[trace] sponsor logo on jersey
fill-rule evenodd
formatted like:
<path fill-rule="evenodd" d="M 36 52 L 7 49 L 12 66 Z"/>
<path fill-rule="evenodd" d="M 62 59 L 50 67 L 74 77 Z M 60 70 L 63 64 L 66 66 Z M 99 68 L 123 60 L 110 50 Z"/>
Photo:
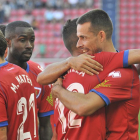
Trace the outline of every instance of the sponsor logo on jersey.
<path fill-rule="evenodd" d="M 35 91 L 36 98 L 38 98 L 40 96 L 41 92 L 41 88 L 37 87 L 34 87 Z"/>
<path fill-rule="evenodd" d="M 53 106 L 53 98 L 51 92 L 49 96 L 48 95 L 46 99 L 51 106 Z"/>
<path fill-rule="evenodd" d="M 121 74 L 120 71 L 114 71 L 110 73 L 109 73 L 108 77 L 111 76 L 113 78 L 121 78 Z"/>
<path fill-rule="evenodd" d="M 42 71 L 45 70 L 40 66 L 37 67 Z"/>
<path fill-rule="evenodd" d="M 9 69 L 6 70 L 9 71 L 14 69 L 14 67 L 13 67 Z"/>
<path fill-rule="evenodd" d="M 96 89 L 102 87 L 111 87 L 111 84 L 108 84 L 106 83 L 110 81 L 108 80 L 104 80 L 103 82 L 94 87 L 94 89 Z"/>

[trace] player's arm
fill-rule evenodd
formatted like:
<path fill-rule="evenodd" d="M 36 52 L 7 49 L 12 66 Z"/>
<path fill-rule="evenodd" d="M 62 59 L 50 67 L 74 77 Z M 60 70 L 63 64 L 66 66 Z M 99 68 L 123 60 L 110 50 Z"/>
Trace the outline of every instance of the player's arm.
<path fill-rule="evenodd" d="M 0 140 L 7 140 L 7 132 L 8 120 L 7 113 L 6 102 L 7 102 L 5 97 L 3 93 L 2 86 L 0 88 Z"/>
<path fill-rule="evenodd" d="M 85 94 L 74 92 L 72 92 L 67 90 L 62 87 L 62 80 L 60 77 L 54 85 L 52 89 L 52 93 L 54 98 L 58 98 L 64 105 L 65 106 L 69 109 L 76 113 L 77 114 L 81 116 L 88 115 L 92 114 L 93 113 L 97 110 L 105 105 L 105 102 L 104 101 L 100 96 L 93 92 L 87 93 L 89 94 Z"/>
<path fill-rule="evenodd" d="M 39 134 L 40 140 L 50 140 L 52 136 L 52 129 L 50 121 L 50 116 L 54 114 L 53 108 L 54 110 L 53 103 L 52 94 L 50 94 L 51 90 L 51 89 L 48 85 L 44 85 L 46 86 L 42 86 L 44 87 L 42 88 L 44 92 L 42 95 L 41 100 L 39 107 L 39 114 L 38 112 L 39 120 Z"/>
<path fill-rule="evenodd" d="M 54 127 L 52 139 L 50 140 L 57 140 L 57 138 L 56 127 Z"/>
<path fill-rule="evenodd" d="M 139 64 L 140 62 L 140 49 L 131 49 L 133 50 L 129 50 L 128 61 L 128 65 L 137 64 Z"/>
<path fill-rule="evenodd" d="M 50 121 L 50 116 L 46 116 L 44 117 L 39 117 L 39 136 L 40 140 L 51 140 L 52 136 L 52 129 Z"/>
<path fill-rule="evenodd" d="M 47 66 L 44 71 L 39 74 L 37 78 L 37 82 L 41 84 L 50 84 L 56 81 L 57 79 L 58 78 L 68 70 L 71 68 L 74 68 L 75 70 L 82 71 L 86 73 L 91 75 L 96 74 L 97 74 L 99 73 L 97 72 L 102 70 L 102 65 L 100 64 L 96 61 L 92 59 L 94 57 L 89 55 L 83 54 L 82 54 L 76 57 L 70 57 L 67 59 L 61 62 L 54 63 Z"/>
<path fill-rule="evenodd" d="M 7 140 L 7 126 L 3 127 L 0 127 L 0 140 Z"/>

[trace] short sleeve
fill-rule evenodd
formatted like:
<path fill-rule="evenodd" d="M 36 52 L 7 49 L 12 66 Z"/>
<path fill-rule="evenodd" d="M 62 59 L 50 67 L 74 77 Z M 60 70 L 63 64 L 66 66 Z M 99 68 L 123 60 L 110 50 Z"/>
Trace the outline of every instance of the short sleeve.
<path fill-rule="evenodd" d="M 38 116 L 41 117 L 49 116 L 53 114 L 54 114 L 53 101 L 52 95 L 51 92 L 51 87 L 48 86 L 48 85 L 44 85 L 46 86 L 43 86 L 44 92 L 44 94 L 42 94 L 40 105 L 39 112 Z"/>
<path fill-rule="evenodd" d="M 108 75 L 103 82 L 94 87 L 94 89 L 91 89 L 90 92 L 95 92 L 97 94 L 105 101 L 106 105 L 110 105 L 108 104 L 118 101 L 130 99 L 132 98 L 133 90 L 134 86 L 138 86 L 139 83 L 138 83 L 133 74 L 133 70 L 130 68 L 126 68 L 128 69 L 118 69 L 108 74 Z"/>
<path fill-rule="evenodd" d="M 112 69 L 127 67 L 128 67 L 128 60 L 129 50 L 125 50 L 127 51 L 123 51 L 116 53 L 118 52 L 102 52 L 95 54 L 95 58 L 94 59 L 103 65 L 104 68 L 111 66 L 112 66 Z"/>
<path fill-rule="evenodd" d="M 7 126 L 8 124 L 8 120 L 6 108 L 6 103 L 5 96 L 4 92 L 0 89 L 0 127 Z"/>

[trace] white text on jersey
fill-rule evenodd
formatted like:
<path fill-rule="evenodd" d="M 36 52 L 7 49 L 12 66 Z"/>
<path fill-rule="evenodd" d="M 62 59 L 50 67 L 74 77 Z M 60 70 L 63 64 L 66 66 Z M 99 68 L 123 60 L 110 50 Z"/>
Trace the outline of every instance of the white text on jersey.
<path fill-rule="evenodd" d="M 15 77 L 18 82 L 19 85 L 16 85 L 12 83 L 10 84 L 12 85 L 11 88 L 16 94 L 16 90 L 20 87 L 18 86 L 23 83 L 27 83 L 31 85 L 32 87 L 32 82 L 30 78 L 26 75 L 19 75 Z"/>
<path fill-rule="evenodd" d="M 85 72 L 80 72 L 74 69 L 71 69 L 67 72 L 69 73 L 74 72 L 82 76 L 83 78 L 85 74 Z"/>

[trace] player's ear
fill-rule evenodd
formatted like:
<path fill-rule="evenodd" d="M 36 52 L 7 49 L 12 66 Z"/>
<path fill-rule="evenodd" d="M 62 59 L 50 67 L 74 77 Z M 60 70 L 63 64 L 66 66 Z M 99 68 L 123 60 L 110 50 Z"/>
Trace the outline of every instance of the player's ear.
<path fill-rule="evenodd" d="M 7 47 L 10 47 L 11 45 L 11 40 L 7 38 L 6 39 L 7 43 Z"/>
<path fill-rule="evenodd" d="M 106 35 L 104 31 L 102 29 L 100 32 L 99 30 L 98 37 L 100 41 L 101 42 L 102 42 L 106 39 Z"/>

